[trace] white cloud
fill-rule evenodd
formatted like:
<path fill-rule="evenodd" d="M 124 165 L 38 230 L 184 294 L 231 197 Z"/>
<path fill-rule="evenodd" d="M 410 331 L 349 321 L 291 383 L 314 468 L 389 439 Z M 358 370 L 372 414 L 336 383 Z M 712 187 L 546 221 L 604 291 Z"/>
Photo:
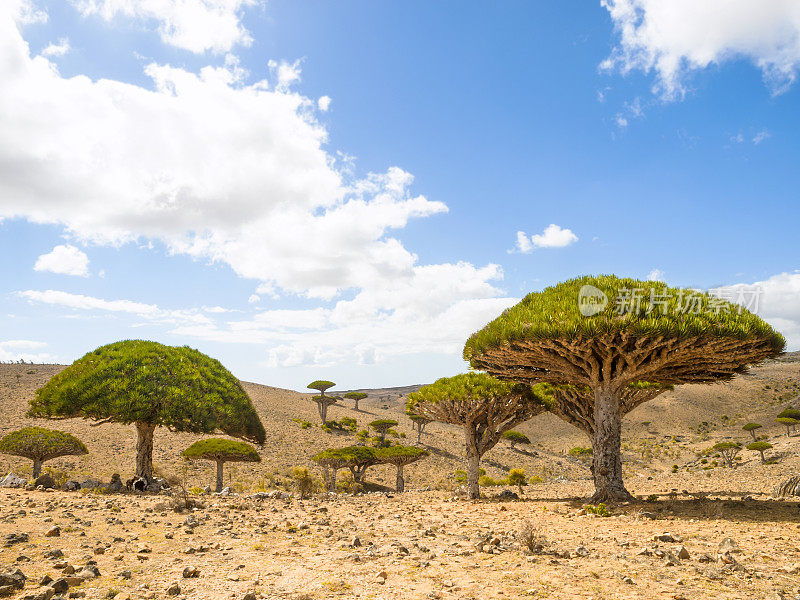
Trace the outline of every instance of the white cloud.
<path fill-rule="evenodd" d="M 647 278 L 648 281 L 665 281 L 665 272 L 657 268 L 654 268 L 648 273 Z"/>
<path fill-rule="evenodd" d="M 252 303 L 251 304 L 260 302 L 261 299 L 259 295 L 255 294 L 251 294 L 248 299 L 248 303 Z"/>
<path fill-rule="evenodd" d="M 737 301 L 766 320 L 786 337 L 788 350 L 800 350 L 800 304 L 798 300 L 800 296 L 800 270 L 792 273 L 782 273 L 774 275 L 765 280 L 752 283 L 740 283 L 722 287 L 715 289 L 716 293 L 727 299 Z"/>
<path fill-rule="evenodd" d="M 68 53 L 71 49 L 69 41 L 67 38 L 61 38 L 57 44 L 51 43 L 45 48 L 41 52 L 42 55 L 48 57 L 55 57 L 62 56 Z"/>
<path fill-rule="evenodd" d="M 771 137 L 771 133 L 766 130 L 760 130 L 754 137 L 752 141 L 754 145 L 758 145 Z"/>
<path fill-rule="evenodd" d="M 681 98 L 686 92 L 686 77 L 690 73 L 737 59 L 748 59 L 761 70 L 765 81 L 774 94 L 782 92 L 795 80 L 800 62 L 800 4 L 795 0 L 727 0 L 724 4 L 716 0 L 602 0 L 602 5 L 609 11 L 620 39 L 613 53 L 601 66 L 607 69 L 618 69 L 624 73 L 638 69 L 656 74 L 655 92 L 667 99 Z"/>
<path fill-rule="evenodd" d="M 541 234 L 534 234 L 529 237 L 524 231 L 518 231 L 515 248 L 509 252 L 529 253 L 538 248 L 560 248 L 568 246 L 578 241 L 578 237 L 569 229 L 561 227 L 555 224 L 549 224 Z"/>
<path fill-rule="evenodd" d="M 83 16 L 98 16 L 108 22 L 119 16 L 146 21 L 155 20 L 158 24 L 158 31 L 163 43 L 197 53 L 210 50 L 217 53 L 228 52 L 236 45 L 249 46 L 252 42 L 252 37 L 242 24 L 241 19 L 245 8 L 259 4 L 259 0 L 71 0 Z"/>
<path fill-rule="evenodd" d="M 47 347 L 47 344 L 43 342 L 27 340 L 7 340 L 5 341 L 0 341 L 0 362 L 17 362 L 21 360 L 33 363 L 51 363 L 55 362 L 55 358 L 52 354 L 43 352 L 30 352 Z"/>
<path fill-rule="evenodd" d="M 325 112 L 329 110 L 331 102 L 332 101 L 330 97 L 326 95 L 319 97 L 317 103 L 318 107 L 321 111 Z"/>
<path fill-rule="evenodd" d="M 89 269 L 88 271 L 89 260 L 87 255 L 75 246 L 69 245 L 58 245 L 53 248 L 51 252 L 39 256 L 34 266 L 34 271 L 47 271 L 60 274 L 85 277 L 89 277 Z"/>
<path fill-rule="evenodd" d="M 247 84 L 236 60 L 226 60 L 225 67 L 206 67 L 196 73 L 166 65 L 150 64 L 144 69 L 155 89 L 104 79 L 94 81 L 84 76 L 62 77 L 47 57 L 32 56 L 13 18 L 0 6 L 0 195 L 0 216 L 62 225 L 72 238 L 86 244 L 163 243 L 168 251 L 230 266 L 237 275 L 257 281 L 256 297 L 294 294 L 329 303 L 346 296 L 318 318 L 326 326 L 320 337 L 299 326 L 309 316 L 283 314 L 284 325 L 275 321 L 276 314 L 241 325 L 217 324 L 199 310 L 167 311 L 153 305 L 50 291 L 20 292 L 30 301 L 82 311 L 106 311 L 174 323 L 189 336 L 265 341 L 272 348 L 289 345 L 295 355 L 341 360 L 355 352 L 359 361 L 379 360 L 397 352 L 458 352 L 473 323 L 483 325 L 510 301 L 491 282 L 503 278 L 497 265 L 423 264 L 392 233 L 405 227 L 410 219 L 447 213 L 447 205 L 410 192 L 414 176 L 396 167 L 354 180 L 352 159 L 345 153 L 326 149 L 327 131 L 316 119 L 319 104 L 290 88 L 300 79 L 299 63 L 270 63 L 270 79 Z M 286 336 L 288 322 L 297 332 Z"/>
<path fill-rule="evenodd" d="M 27 290 L 15 292 L 17 296 L 30 302 L 44 304 L 66 308 L 78 311 L 97 311 L 109 313 L 118 313 L 134 315 L 147 320 L 169 324 L 209 325 L 213 322 L 198 309 L 163 310 L 156 305 L 126 300 L 107 300 L 85 295 L 77 294 L 56 290 Z"/>

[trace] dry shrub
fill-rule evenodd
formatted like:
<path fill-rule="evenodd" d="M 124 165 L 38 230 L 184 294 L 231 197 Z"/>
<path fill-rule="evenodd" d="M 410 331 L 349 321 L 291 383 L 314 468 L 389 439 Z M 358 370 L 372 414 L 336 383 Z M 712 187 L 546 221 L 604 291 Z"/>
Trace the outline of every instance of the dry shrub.
<path fill-rule="evenodd" d="M 538 527 L 530 521 L 525 521 L 520 529 L 519 538 L 520 543 L 532 554 L 544 554 L 549 551 L 550 543 L 545 536 L 541 534 Z"/>

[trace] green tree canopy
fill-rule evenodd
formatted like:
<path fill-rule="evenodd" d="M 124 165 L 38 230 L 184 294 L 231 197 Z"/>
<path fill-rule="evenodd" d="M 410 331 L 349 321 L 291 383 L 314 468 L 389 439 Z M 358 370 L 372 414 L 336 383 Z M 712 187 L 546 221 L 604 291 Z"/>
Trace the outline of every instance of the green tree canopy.
<path fill-rule="evenodd" d="M 375 449 L 361 446 L 351 446 L 342 448 L 325 450 L 312 457 L 313 461 L 318 463 L 326 469 L 332 469 L 334 473 L 332 482 L 335 486 L 335 471 L 342 468 L 347 468 L 351 471 L 355 482 L 360 483 L 367 468 L 380 462 L 375 453 Z"/>
<path fill-rule="evenodd" d="M 329 407 L 337 404 L 338 398 L 326 395 L 325 391 L 336 384 L 332 382 L 324 380 L 317 380 L 308 384 L 307 388 L 316 390 L 321 393 L 312 397 L 312 401 L 316 403 L 321 421 L 321 425 L 324 426 L 328 420 L 327 415 L 328 409 Z"/>
<path fill-rule="evenodd" d="M 756 440 L 756 436 L 755 431 L 763 426 L 756 423 L 751 422 L 746 424 L 742 428 L 743 430 L 750 433 L 754 441 Z"/>
<path fill-rule="evenodd" d="M 759 452 L 762 464 L 766 462 L 766 459 L 764 453 L 765 451 L 773 448 L 773 445 L 765 441 L 757 441 L 749 444 L 745 447 L 749 450 Z"/>
<path fill-rule="evenodd" d="M 372 421 L 368 425 L 373 429 L 379 434 L 381 443 L 384 443 L 387 432 L 394 426 L 398 425 L 398 421 L 391 419 L 380 419 Z"/>
<path fill-rule="evenodd" d="M 800 420 L 794 418 L 788 417 L 779 417 L 774 420 L 783 425 L 787 428 L 787 437 L 791 436 L 791 433 L 796 427 Z"/>
<path fill-rule="evenodd" d="M 735 442 L 720 442 L 712 446 L 711 450 L 720 453 L 729 468 L 735 468 L 734 459 L 741 449 L 742 447 L 741 443 Z"/>
<path fill-rule="evenodd" d="M 129 340 L 103 346 L 87 354 L 53 377 L 37 394 L 30 404 L 29 417 L 67 418 L 81 417 L 101 422 L 135 423 L 138 431 L 136 476 L 152 480 L 152 444 L 154 428 L 162 425 L 173 431 L 208 433 L 220 430 L 229 435 L 262 444 L 265 439 L 265 430 L 251 401 L 238 380 L 218 361 L 188 347 L 172 347 L 149 341 Z"/>
<path fill-rule="evenodd" d="M 261 457 L 254 447 L 244 442 L 222 438 L 209 438 L 196 442 L 182 452 L 182 456 L 188 460 L 194 459 L 209 460 L 216 462 L 217 469 L 216 480 L 216 491 L 220 492 L 223 488 L 223 466 L 225 462 L 261 462 Z"/>
<path fill-rule="evenodd" d="M 86 455 L 88 451 L 84 444 L 77 438 L 65 432 L 38 427 L 27 427 L 7 434 L 0 441 L 0 453 L 24 457 L 33 461 L 33 478 L 36 479 L 40 475 L 42 463 L 55 458 L 71 455 Z"/>
<path fill-rule="evenodd" d="M 344 394 L 344 398 L 354 400 L 354 408 L 357 412 L 359 409 L 359 402 L 364 399 L 368 397 L 368 394 L 361 392 L 349 392 Z"/>
<path fill-rule="evenodd" d="M 621 421 L 625 408 L 623 395 L 634 385 L 653 386 L 637 393 L 640 400 L 661 392 L 664 386 L 728 380 L 751 365 L 781 353 L 786 341 L 762 319 L 736 304 L 697 291 L 668 287 L 662 283 L 606 276 L 576 278 L 531 294 L 467 339 L 463 356 L 473 366 L 503 380 L 525 383 L 575 386 L 580 391 L 590 387 L 592 394 L 573 398 L 573 405 L 563 404 L 557 394 L 552 405 L 555 413 L 572 421 L 583 421 L 592 438 L 594 450 L 592 468 L 596 490 L 591 502 L 631 499 L 623 483 L 620 451 Z M 589 415 L 594 423 L 585 423 Z"/>
<path fill-rule="evenodd" d="M 410 464 L 430 455 L 430 453 L 426 450 L 411 446 L 390 446 L 392 447 L 379 448 L 374 450 L 376 458 L 380 463 L 393 465 L 397 467 L 396 484 L 396 492 L 403 492 L 405 483 L 404 474 L 404 466 Z"/>
<path fill-rule="evenodd" d="M 481 457 L 501 439 L 502 434 L 545 410 L 550 397 L 539 388 L 532 389 L 529 385 L 506 382 L 482 373 L 469 373 L 447 378 L 443 378 L 410 394 L 406 412 L 423 416 L 437 421 L 461 426 L 464 431 L 467 454 L 467 490 L 470 498 L 479 497 L 479 465 Z"/>
<path fill-rule="evenodd" d="M 513 468 L 508 471 L 507 481 L 508 485 L 517 486 L 519 491 L 520 496 L 523 495 L 523 486 L 525 486 L 527 481 L 526 475 L 524 469 L 518 468 Z"/>
<path fill-rule="evenodd" d="M 529 437 L 519 431 L 510 430 L 503 433 L 502 438 L 510 442 L 512 449 L 518 444 L 526 445 L 531 443 Z"/>

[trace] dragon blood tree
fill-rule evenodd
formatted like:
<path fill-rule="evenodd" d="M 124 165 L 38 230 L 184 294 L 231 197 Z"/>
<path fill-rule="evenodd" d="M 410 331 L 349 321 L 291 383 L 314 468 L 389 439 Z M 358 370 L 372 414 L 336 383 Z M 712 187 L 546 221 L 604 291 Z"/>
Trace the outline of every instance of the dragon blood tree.
<path fill-rule="evenodd" d="M 411 413 L 412 414 L 408 414 L 409 418 L 412 422 L 412 430 L 416 428 L 417 434 L 417 444 L 421 444 L 421 437 L 423 433 L 425 428 L 432 420 L 424 416 Z"/>
<path fill-rule="evenodd" d="M 155 427 L 162 426 L 174 431 L 208 434 L 220 430 L 228 435 L 261 444 L 265 441 L 265 430 L 251 401 L 238 380 L 218 361 L 188 347 L 172 347 L 148 341 L 128 340 L 102 346 L 84 356 L 52 378 L 31 401 L 28 416 L 62 419 L 80 417 L 96 421 L 98 425 L 111 422 L 136 425 L 137 435 L 135 477 L 153 482 L 152 452 Z"/>
<path fill-rule="evenodd" d="M 33 480 L 37 479 L 41 473 L 42 464 L 46 461 L 64 456 L 74 456 L 88 454 L 88 450 L 80 440 L 65 432 L 38 427 L 26 427 L 17 431 L 12 432 L 0 439 L 0 453 L 24 457 L 33 461 Z"/>
<path fill-rule="evenodd" d="M 261 457 L 253 446 L 245 442 L 220 438 L 210 438 L 196 442 L 181 453 L 184 458 L 188 460 L 196 459 L 216 461 L 216 484 L 215 491 L 220 492 L 223 488 L 223 470 L 225 462 L 261 462 Z"/>
<path fill-rule="evenodd" d="M 404 474 L 404 466 L 417 461 L 429 455 L 429 451 L 411 446 L 390 446 L 392 447 L 379 448 L 375 450 L 375 456 L 380 463 L 393 465 L 397 467 L 396 484 L 396 492 L 403 492 L 405 483 Z"/>
<path fill-rule="evenodd" d="M 335 490 L 336 474 L 339 469 L 348 468 L 352 473 L 354 482 L 361 483 L 367 468 L 380 463 L 375 454 L 375 449 L 361 446 L 352 446 L 342 448 L 325 450 L 312 457 L 312 460 L 322 466 L 324 471 L 327 489 L 331 491 Z"/>
<path fill-rule="evenodd" d="M 380 445 L 384 445 L 386 441 L 386 435 L 392 428 L 398 425 L 398 421 L 391 419 L 378 419 L 369 423 L 369 426 L 378 433 L 380 441 Z"/>
<path fill-rule="evenodd" d="M 338 398 L 326 395 L 326 390 L 336 385 L 334 382 L 323 380 L 316 380 L 307 385 L 307 389 L 319 390 L 320 394 L 312 397 L 312 400 L 317 404 L 319 415 L 321 419 L 321 424 L 324 425 L 327 421 L 327 412 L 329 407 L 337 404 Z"/>
<path fill-rule="evenodd" d="M 499 442 L 503 433 L 546 410 L 547 399 L 545 395 L 527 385 L 501 381 L 483 373 L 469 373 L 447 378 L 443 378 L 410 394 L 406 411 L 437 421 L 461 426 L 464 430 L 467 462 L 467 489 L 469 498 L 479 498 L 479 467 L 481 457 Z"/>
<path fill-rule="evenodd" d="M 367 398 L 368 394 L 361 392 L 349 392 L 343 395 L 344 398 L 354 400 L 354 410 L 359 411 L 359 404 L 360 400 Z"/>
<path fill-rule="evenodd" d="M 621 420 L 626 411 L 668 385 L 725 381 L 746 370 L 748 366 L 781 353 L 785 343 L 783 337 L 755 315 L 739 305 L 695 290 L 671 288 L 657 282 L 603 276 L 577 278 L 529 295 L 468 339 L 463 354 L 472 366 L 504 380 L 529 384 L 548 383 L 557 386 L 574 386 L 580 393 L 589 388 L 592 394 L 575 396 L 557 394 L 550 410 L 591 432 L 593 451 L 592 469 L 596 490 L 591 502 L 631 499 L 623 484 L 620 452 Z"/>

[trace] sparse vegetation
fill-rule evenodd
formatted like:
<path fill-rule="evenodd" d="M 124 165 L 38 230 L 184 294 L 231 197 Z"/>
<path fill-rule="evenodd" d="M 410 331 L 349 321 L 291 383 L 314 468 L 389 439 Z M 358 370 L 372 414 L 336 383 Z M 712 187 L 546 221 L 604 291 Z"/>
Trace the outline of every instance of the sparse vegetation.
<path fill-rule="evenodd" d="M 80 440 L 65 432 L 38 427 L 26 427 L 17 431 L 11 432 L 0 439 L 0 453 L 24 457 L 33 461 L 33 479 L 38 478 L 41 472 L 42 464 L 47 461 L 59 457 L 72 455 L 76 456 L 88 454 L 88 450 Z"/>

